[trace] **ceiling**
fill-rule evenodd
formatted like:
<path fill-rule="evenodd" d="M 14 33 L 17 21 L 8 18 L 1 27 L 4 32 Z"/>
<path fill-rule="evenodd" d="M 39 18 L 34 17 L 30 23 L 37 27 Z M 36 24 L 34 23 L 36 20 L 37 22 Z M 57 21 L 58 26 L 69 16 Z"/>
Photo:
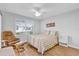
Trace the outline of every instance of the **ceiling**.
<path fill-rule="evenodd" d="M 18 14 L 25 16 L 26 16 L 39 19 L 44 19 L 48 18 L 52 16 L 54 16 L 67 12 L 71 11 L 75 9 L 78 9 L 79 7 L 79 3 L 0 3 L 0 10 L 6 11 Z M 44 10 L 43 14 L 39 17 L 37 17 L 35 16 L 33 11 L 32 10 L 36 7 L 38 7 L 42 10 Z"/>

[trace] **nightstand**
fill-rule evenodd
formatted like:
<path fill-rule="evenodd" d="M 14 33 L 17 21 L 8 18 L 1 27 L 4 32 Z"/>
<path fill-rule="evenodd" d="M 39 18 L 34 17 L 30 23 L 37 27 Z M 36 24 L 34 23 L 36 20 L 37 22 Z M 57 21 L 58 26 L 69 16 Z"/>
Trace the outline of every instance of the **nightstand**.
<path fill-rule="evenodd" d="M 60 36 L 59 39 L 59 45 L 61 46 L 68 47 L 69 41 L 68 43 L 69 39 L 68 36 Z"/>

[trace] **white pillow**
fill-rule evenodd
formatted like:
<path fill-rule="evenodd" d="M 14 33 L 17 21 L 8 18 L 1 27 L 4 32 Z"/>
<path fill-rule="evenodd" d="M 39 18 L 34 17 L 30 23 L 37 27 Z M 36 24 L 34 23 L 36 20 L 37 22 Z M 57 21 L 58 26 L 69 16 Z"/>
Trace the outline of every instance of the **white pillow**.
<path fill-rule="evenodd" d="M 50 31 L 50 35 L 56 35 L 56 32 L 58 31 Z"/>

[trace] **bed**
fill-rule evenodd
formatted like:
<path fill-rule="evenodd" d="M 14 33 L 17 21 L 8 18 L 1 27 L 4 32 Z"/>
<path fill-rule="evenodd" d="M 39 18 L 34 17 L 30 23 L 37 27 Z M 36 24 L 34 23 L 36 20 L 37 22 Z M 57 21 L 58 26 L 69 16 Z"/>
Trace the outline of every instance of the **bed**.
<path fill-rule="evenodd" d="M 29 44 L 36 48 L 37 48 L 38 52 L 41 52 L 39 53 L 44 54 L 45 51 L 51 48 L 57 44 L 58 44 L 58 39 L 56 38 L 58 38 L 56 34 L 57 33 L 53 34 L 42 34 L 34 35 L 30 35 L 28 42 Z"/>

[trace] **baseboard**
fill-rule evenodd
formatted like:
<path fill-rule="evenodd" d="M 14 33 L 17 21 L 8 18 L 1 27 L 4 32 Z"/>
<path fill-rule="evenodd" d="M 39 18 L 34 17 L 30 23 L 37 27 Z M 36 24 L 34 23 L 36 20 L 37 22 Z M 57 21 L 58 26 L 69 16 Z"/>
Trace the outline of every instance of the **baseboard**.
<path fill-rule="evenodd" d="M 78 46 L 70 45 L 69 46 L 69 47 L 79 49 L 79 47 Z"/>

